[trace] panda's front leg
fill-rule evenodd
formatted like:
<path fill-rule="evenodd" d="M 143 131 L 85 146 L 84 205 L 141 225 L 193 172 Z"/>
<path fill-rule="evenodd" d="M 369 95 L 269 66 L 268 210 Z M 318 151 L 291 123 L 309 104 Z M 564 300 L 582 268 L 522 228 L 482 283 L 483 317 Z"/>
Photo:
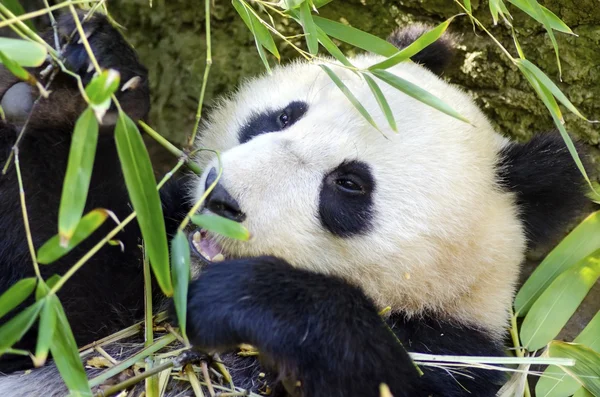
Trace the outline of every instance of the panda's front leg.
<path fill-rule="evenodd" d="M 258 348 L 261 358 L 276 367 L 290 394 L 307 397 L 380 396 L 380 384 L 387 384 L 395 397 L 409 396 L 414 397 L 428 395 L 409 356 L 379 315 L 375 307 L 362 291 L 340 279 L 294 268 L 283 260 L 272 257 L 259 257 L 220 262 L 209 265 L 189 287 L 187 333 L 193 345 L 208 351 L 228 351 L 245 342 Z M 290 385 L 298 389 L 290 391 Z"/>

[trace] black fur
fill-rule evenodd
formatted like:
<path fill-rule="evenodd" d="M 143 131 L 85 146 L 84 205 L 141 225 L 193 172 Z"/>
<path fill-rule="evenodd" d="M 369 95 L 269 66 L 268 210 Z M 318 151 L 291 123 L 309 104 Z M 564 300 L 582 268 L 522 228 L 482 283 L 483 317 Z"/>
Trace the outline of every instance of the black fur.
<path fill-rule="evenodd" d="M 266 133 L 280 131 L 287 128 L 292 125 L 305 115 L 308 109 L 308 105 L 304 102 L 300 101 L 293 101 L 282 109 L 270 111 L 266 111 L 262 113 L 253 115 L 250 119 L 239 132 L 239 140 L 242 144 L 247 142 L 256 136 Z"/>
<path fill-rule="evenodd" d="M 582 211 L 588 201 L 585 196 L 586 185 L 583 178 L 569 152 L 563 140 L 557 132 L 534 136 L 527 144 L 511 143 L 502 151 L 498 172 L 500 182 L 505 188 L 515 192 L 529 242 L 533 245 L 550 241 L 564 231 L 566 225 L 578 213 Z M 585 160 L 584 151 L 579 147 L 580 156 Z"/>
<path fill-rule="evenodd" d="M 450 34 L 446 33 L 435 42 L 425 48 L 411 58 L 413 61 L 422 65 L 437 75 L 441 75 L 453 58 L 454 52 L 454 43 Z M 400 49 L 405 48 L 417 39 L 423 34 L 431 29 L 431 26 L 420 24 L 413 24 L 407 27 L 398 28 L 388 37 L 388 41 Z"/>
<path fill-rule="evenodd" d="M 466 376 L 458 374 L 453 378 L 439 370 L 424 369 L 425 375 L 420 377 L 402 345 L 412 351 L 439 354 L 474 355 L 503 355 L 501 347 L 481 331 L 440 322 L 428 317 L 408 319 L 400 316 L 393 318 L 392 326 L 400 342 L 386 325 L 373 304 L 361 290 L 340 279 L 294 268 L 284 261 L 273 257 L 260 257 L 250 259 L 232 260 L 208 266 L 190 286 L 188 308 L 188 335 L 193 344 L 208 350 L 229 350 L 241 343 L 250 343 L 258 348 L 265 363 L 275 368 L 288 389 L 299 380 L 303 397 L 379 396 L 379 384 L 386 383 L 395 397 L 446 396 L 465 396 L 492 397 L 498 389 L 503 377 L 494 371 L 472 370 L 461 370 Z"/>
<path fill-rule="evenodd" d="M 132 223 L 116 236 L 125 246 L 124 252 L 117 246 L 106 246 L 90 259 L 61 290 L 59 294 L 78 343 L 85 344 L 130 325 L 132 321 L 143 316 L 143 283 L 141 257 L 139 248 L 140 236 L 137 225 Z M 71 134 L 77 115 L 79 93 L 74 78 L 59 74 L 50 87 L 53 92 L 47 101 L 42 101 L 35 107 L 24 137 L 19 146 L 20 161 L 32 235 L 36 249 L 57 232 L 58 210 L 69 150 Z M 33 276 L 33 268 L 27 245 L 19 201 L 19 194 L 14 164 L 0 179 L 0 295 L 21 278 Z M 145 68 L 138 63 L 134 52 L 102 16 L 97 15 L 83 27 L 93 29 L 89 39 L 101 66 L 115 68 L 121 72 L 123 85 L 132 74 L 141 76 L 143 82 L 135 89 L 117 93 L 124 110 L 132 117 L 144 117 L 149 103 Z M 100 134 L 86 209 L 107 208 L 114 212 L 119 219 L 124 219 L 132 211 L 122 177 L 111 128 L 104 126 Z M 55 274 L 63 274 L 86 252 L 115 225 L 109 220 L 86 241 L 55 263 L 41 267 L 43 277 L 48 278 Z M 168 226 L 178 225 L 186 203 L 172 193 L 174 189 L 167 188 L 171 195 L 163 200 Z M 4 164 L 17 135 L 15 126 L 0 122 L 0 163 Z M 0 358 L 0 372 L 6 372 L 31 364 L 30 359 L 5 355 Z M 81 47 L 76 38 L 67 48 L 67 63 L 76 67 L 81 63 Z M 33 351 L 37 335 L 34 330 L 26 335 L 17 347 Z M 73 23 L 68 17 L 60 19 L 60 33 L 71 30 Z M 22 309 L 23 305 L 0 320 L 2 325 Z"/>
<path fill-rule="evenodd" d="M 319 198 L 319 216 L 322 226 L 333 234 L 340 237 L 348 237 L 367 233 L 372 227 L 372 221 L 374 213 L 372 197 L 375 189 L 375 181 L 369 166 L 361 161 L 346 161 L 341 164 L 323 178 Z M 344 187 L 349 182 L 361 190 L 350 190 Z"/>

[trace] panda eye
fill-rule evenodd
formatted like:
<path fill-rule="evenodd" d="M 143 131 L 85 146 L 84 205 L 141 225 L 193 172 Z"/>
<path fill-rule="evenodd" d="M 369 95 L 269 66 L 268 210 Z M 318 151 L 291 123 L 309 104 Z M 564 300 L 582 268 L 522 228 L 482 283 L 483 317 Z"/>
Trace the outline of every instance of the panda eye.
<path fill-rule="evenodd" d="M 283 110 L 279 115 L 277 119 L 280 127 L 282 129 L 288 126 L 288 125 L 290 121 L 290 117 L 286 110 Z"/>
<path fill-rule="evenodd" d="M 339 178 L 335 180 L 335 183 L 340 190 L 346 193 L 353 194 L 360 194 L 364 193 L 364 189 L 360 184 L 353 180 L 349 178 Z"/>

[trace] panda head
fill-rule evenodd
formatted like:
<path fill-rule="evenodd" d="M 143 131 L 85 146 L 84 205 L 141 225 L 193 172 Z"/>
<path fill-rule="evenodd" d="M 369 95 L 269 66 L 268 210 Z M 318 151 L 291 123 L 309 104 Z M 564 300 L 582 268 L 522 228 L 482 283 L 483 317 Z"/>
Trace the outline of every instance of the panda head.
<path fill-rule="evenodd" d="M 197 147 L 218 150 L 223 173 L 203 209 L 240 222 L 251 232 L 251 240 L 243 242 L 203 232 L 199 248 L 211 258 L 221 253 L 227 258 L 272 255 L 287 260 L 292 265 L 340 277 L 359 286 L 380 306 L 411 315 L 428 312 L 500 333 L 504 327 L 527 242 L 529 212 L 539 207 L 525 202 L 531 190 L 542 191 L 554 203 L 544 208 L 552 212 L 571 202 L 550 195 L 565 182 L 551 178 L 566 176 L 573 185 L 579 187 L 578 175 L 560 141 L 544 139 L 533 152 L 498 135 L 470 97 L 434 74 L 447 60 L 450 40 L 442 40 L 415 57 L 388 70 L 441 98 L 469 120 L 470 124 L 450 117 L 378 81 L 396 118 L 398 133 L 392 131 L 365 81 L 348 69 L 329 65 L 370 113 L 382 131 L 373 128 L 317 64 L 297 61 L 244 84 L 235 94 L 221 102 L 201 130 Z M 201 151 L 197 159 L 204 172 L 194 186 L 193 197 L 198 200 L 215 179 L 219 163 L 213 152 Z M 413 29 L 396 32 L 390 41 L 401 46 L 418 36 Z M 382 59 L 368 53 L 350 60 L 356 67 L 366 67 Z M 555 165 L 545 169 L 543 162 L 544 142 L 549 143 Z M 545 174 L 547 186 L 536 185 L 536 177 Z M 518 178 L 527 167 L 530 178 Z"/>

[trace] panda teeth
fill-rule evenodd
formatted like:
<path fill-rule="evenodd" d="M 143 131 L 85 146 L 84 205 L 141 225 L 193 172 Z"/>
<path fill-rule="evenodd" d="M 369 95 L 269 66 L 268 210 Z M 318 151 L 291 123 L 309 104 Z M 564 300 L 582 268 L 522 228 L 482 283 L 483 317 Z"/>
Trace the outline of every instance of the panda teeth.
<path fill-rule="evenodd" d="M 197 252 L 201 254 L 203 257 L 209 261 L 211 261 L 211 259 L 208 254 L 203 251 L 201 246 L 202 236 L 201 231 L 197 231 L 193 234 L 192 239 L 192 243 Z"/>
<path fill-rule="evenodd" d="M 220 262 L 224 260 L 226 258 L 223 256 L 224 255 L 220 253 L 216 255 L 211 259 L 211 261 L 216 262 Z"/>

